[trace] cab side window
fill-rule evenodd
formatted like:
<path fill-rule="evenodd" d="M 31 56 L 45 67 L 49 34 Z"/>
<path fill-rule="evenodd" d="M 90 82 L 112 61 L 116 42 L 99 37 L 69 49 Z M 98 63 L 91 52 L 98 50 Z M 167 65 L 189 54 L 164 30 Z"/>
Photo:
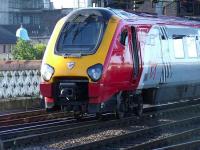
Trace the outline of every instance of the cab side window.
<path fill-rule="evenodd" d="M 126 38 L 128 34 L 128 32 L 129 31 L 125 30 L 123 31 L 122 32 L 120 38 L 120 43 L 125 46 Z"/>

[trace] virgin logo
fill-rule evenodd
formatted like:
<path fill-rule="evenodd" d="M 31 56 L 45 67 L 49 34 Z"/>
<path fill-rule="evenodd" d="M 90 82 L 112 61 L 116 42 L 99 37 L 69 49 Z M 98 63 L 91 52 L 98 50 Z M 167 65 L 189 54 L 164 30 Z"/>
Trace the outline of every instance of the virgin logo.
<path fill-rule="evenodd" d="M 70 69 L 74 68 L 75 64 L 75 62 L 68 62 L 67 64 L 67 68 Z"/>

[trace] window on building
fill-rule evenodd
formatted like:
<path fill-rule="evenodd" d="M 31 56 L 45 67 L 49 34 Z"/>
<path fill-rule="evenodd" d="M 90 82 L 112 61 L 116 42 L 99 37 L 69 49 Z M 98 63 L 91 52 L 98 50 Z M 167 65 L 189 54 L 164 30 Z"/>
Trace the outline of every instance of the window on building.
<path fill-rule="evenodd" d="M 36 25 L 40 24 L 40 20 L 39 16 L 33 16 L 33 24 L 37 24 Z"/>
<path fill-rule="evenodd" d="M 30 16 L 23 16 L 23 24 L 30 24 Z"/>
<path fill-rule="evenodd" d="M 7 54 L 12 52 L 11 51 L 12 48 L 10 44 L 6 46 L 6 52 Z"/>
<path fill-rule="evenodd" d="M 13 19 L 13 24 L 15 24 L 20 25 L 18 24 L 22 23 L 22 20 L 20 15 L 18 14 L 14 14 L 12 15 Z"/>
<path fill-rule="evenodd" d="M 11 14 L 9 14 L 9 24 L 13 24 L 13 15 Z"/>
<path fill-rule="evenodd" d="M 21 1 L 19 0 L 13 0 L 9 1 L 9 7 L 12 8 L 19 9 L 21 5 Z"/>
<path fill-rule="evenodd" d="M 34 0 L 34 3 L 33 7 L 35 8 L 39 8 L 39 1 L 38 0 Z"/>
<path fill-rule="evenodd" d="M 3 45 L 3 53 L 6 53 L 6 45 Z"/>
<path fill-rule="evenodd" d="M 0 54 L 4 53 L 3 45 L 0 44 Z"/>

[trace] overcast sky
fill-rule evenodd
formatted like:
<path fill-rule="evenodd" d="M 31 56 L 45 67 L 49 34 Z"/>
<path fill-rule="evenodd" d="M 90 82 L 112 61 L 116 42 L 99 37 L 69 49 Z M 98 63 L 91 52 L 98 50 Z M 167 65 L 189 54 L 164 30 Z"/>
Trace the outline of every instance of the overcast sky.
<path fill-rule="evenodd" d="M 78 1 L 80 2 L 80 6 L 81 4 L 82 6 L 86 4 L 87 4 L 87 0 L 51 0 L 54 4 L 54 6 L 56 9 L 63 8 L 69 8 L 78 7 Z"/>

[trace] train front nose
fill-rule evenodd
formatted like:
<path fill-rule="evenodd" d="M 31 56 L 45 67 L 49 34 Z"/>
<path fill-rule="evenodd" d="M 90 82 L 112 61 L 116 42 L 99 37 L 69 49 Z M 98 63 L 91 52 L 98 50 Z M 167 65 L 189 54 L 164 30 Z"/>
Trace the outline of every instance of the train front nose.
<path fill-rule="evenodd" d="M 77 87 L 78 86 L 74 83 L 60 83 L 59 88 L 59 93 L 60 91 L 59 96 L 60 97 L 68 99 L 67 100 L 71 99 L 75 99 L 76 101 L 76 96 L 78 92 Z"/>
<path fill-rule="evenodd" d="M 41 83 L 40 88 L 41 93 L 45 98 L 46 108 L 51 108 L 55 106 L 64 107 L 69 109 L 67 110 L 80 110 L 83 112 L 97 112 L 100 104 L 102 95 L 101 96 L 100 90 L 102 87 L 100 83 L 103 76 L 103 68 L 104 64 L 110 45 L 111 41 L 116 29 L 118 21 L 113 17 L 113 13 L 107 10 L 101 9 L 82 9 L 73 12 L 57 24 L 51 38 L 44 56 L 43 62 L 44 66 L 41 70 L 44 69 L 45 71 L 41 72 L 42 78 L 46 81 Z M 104 33 L 106 38 L 104 40 Z M 96 105 L 98 107 L 96 110 Z"/>
<path fill-rule="evenodd" d="M 68 79 L 70 78 L 65 78 L 61 79 L 57 78 L 54 83 L 55 83 L 54 88 L 55 94 L 57 105 L 59 105 L 67 108 L 68 111 L 79 111 L 84 112 L 88 111 L 83 109 L 87 104 L 89 100 L 88 95 L 88 84 L 89 82 L 87 78 L 74 78 Z"/>

